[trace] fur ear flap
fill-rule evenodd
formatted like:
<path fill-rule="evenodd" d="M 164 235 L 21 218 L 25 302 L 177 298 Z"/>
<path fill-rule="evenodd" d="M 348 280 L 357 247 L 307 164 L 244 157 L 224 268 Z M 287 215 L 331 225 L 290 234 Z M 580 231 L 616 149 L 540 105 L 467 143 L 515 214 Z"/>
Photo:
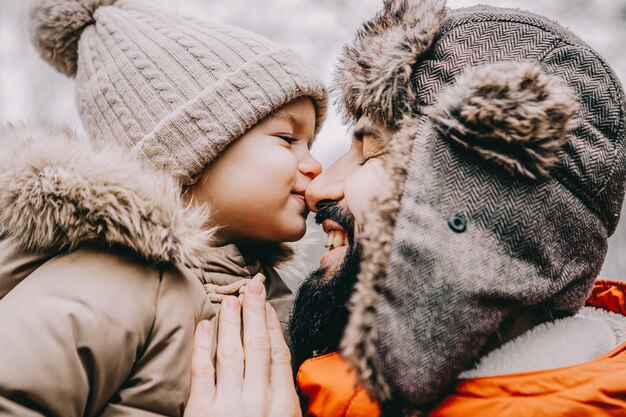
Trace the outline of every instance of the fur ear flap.
<path fill-rule="evenodd" d="M 340 104 L 347 119 L 356 119 L 364 114 L 389 126 L 394 126 L 410 108 L 416 97 L 411 78 L 414 64 L 429 49 L 445 15 L 445 0 L 385 0 L 383 9 L 357 31 L 354 44 L 345 48 L 340 58 L 335 77 L 335 89 L 341 96 Z"/>
<path fill-rule="evenodd" d="M 511 174 L 519 174 L 534 179 L 549 175 L 549 170 L 558 160 L 558 152 L 568 140 L 570 135 L 578 126 L 576 116 L 579 106 L 575 93 L 563 80 L 545 73 L 539 64 L 528 62 L 521 63 L 505 62 L 470 68 L 450 87 L 445 91 L 433 106 L 426 111 L 443 135 L 461 146 L 502 167 Z"/>

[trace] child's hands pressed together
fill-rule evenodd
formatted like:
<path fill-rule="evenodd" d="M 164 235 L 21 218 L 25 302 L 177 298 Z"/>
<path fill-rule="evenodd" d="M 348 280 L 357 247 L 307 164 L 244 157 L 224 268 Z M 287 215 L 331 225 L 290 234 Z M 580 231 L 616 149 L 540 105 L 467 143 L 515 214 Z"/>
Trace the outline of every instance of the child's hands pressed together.
<path fill-rule="evenodd" d="M 260 282 L 249 282 L 241 304 L 235 296 L 226 297 L 223 302 L 218 321 L 217 362 L 214 368 L 211 357 L 213 324 L 206 320 L 199 322 L 195 333 L 191 367 L 192 375 L 190 393 L 184 417 L 301 417 L 301 413 L 292 375 L 290 353 L 283 336 L 280 324 L 274 310 L 265 300 L 265 288 Z"/>

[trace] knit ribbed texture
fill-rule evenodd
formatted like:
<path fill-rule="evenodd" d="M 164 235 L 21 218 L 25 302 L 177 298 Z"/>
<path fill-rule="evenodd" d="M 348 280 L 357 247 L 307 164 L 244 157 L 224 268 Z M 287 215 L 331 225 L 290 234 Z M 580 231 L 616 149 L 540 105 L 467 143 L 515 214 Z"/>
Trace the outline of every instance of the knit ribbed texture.
<path fill-rule="evenodd" d="M 318 130 L 324 118 L 326 107 L 326 94 L 323 84 L 310 66 L 294 51 L 279 48 L 269 40 L 251 32 L 222 24 L 203 22 L 159 11 L 146 4 L 121 0 L 112 5 L 99 7 L 93 15 L 95 23 L 85 28 L 80 38 L 78 49 L 78 68 L 76 76 L 76 97 L 80 116 L 90 137 L 99 142 L 116 142 L 136 156 L 150 162 L 154 167 L 165 170 L 180 178 L 188 178 L 199 172 L 220 154 L 226 146 L 275 109 L 299 97 L 310 96 L 315 104 Z"/>

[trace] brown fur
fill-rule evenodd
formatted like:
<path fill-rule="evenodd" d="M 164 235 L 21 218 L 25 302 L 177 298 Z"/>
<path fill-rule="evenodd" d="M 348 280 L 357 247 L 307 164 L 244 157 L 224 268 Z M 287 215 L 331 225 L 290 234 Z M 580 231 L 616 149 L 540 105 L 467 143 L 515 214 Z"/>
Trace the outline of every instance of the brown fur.
<path fill-rule="evenodd" d="M 31 11 L 30 20 L 30 29 L 32 42 L 44 60 L 62 73 L 71 77 L 75 76 L 77 69 L 77 61 L 78 41 L 83 30 L 93 22 L 93 14 L 98 7 L 112 4 L 117 0 L 38 0 Z"/>
<path fill-rule="evenodd" d="M 353 45 L 345 48 L 340 58 L 336 73 L 335 87 L 340 96 L 339 102 L 347 119 L 356 119 L 364 114 L 393 128 L 405 113 L 410 112 L 416 96 L 411 79 L 414 64 L 429 49 L 445 15 L 445 2 L 441 0 L 386 0 L 382 11 L 358 30 Z"/>
<path fill-rule="evenodd" d="M 390 193 L 376 197 L 371 206 L 378 209 L 367 212 L 359 244 L 362 249 L 363 260 L 355 289 L 350 301 L 350 318 L 341 343 L 342 354 L 348 358 L 368 392 L 375 395 L 378 402 L 390 399 L 390 388 L 384 380 L 376 344 L 377 303 L 378 293 L 385 279 L 385 271 L 390 254 L 396 217 L 399 210 L 408 166 L 411 146 L 419 130 L 418 118 L 405 117 L 399 125 L 399 131 L 390 139 L 385 160 L 385 169 L 389 183 L 385 188 Z"/>
<path fill-rule="evenodd" d="M 70 251 L 87 244 L 105 248 L 115 246 L 129 249 L 149 261 L 160 263 L 165 262 L 199 268 L 206 267 L 203 256 L 211 241 L 212 230 L 208 227 L 208 210 L 199 208 L 183 207 L 180 197 L 180 186 L 167 174 L 153 171 L 132 159 L 120 149 L 112 147 L 97 151 L 85 140 L 80 140 L 68 130 L 45 127 L 26 128 L 11 126 L 0 131 L 0 211 L 0 223 L 8 238 L 14 239 L 24 250 L 31 252 Z"/>
<path fill-rule="evenodd" d="M 518 174 L 534 179 L 547 176 L 551 168 L 558 160 L 557 153 L 568 140 L 571 133 L 577 126 L 576 116 L 579 106 L 574 92 L 561 80 L 544 72 L 539 64 L 530 62 L 520 63 L 506 62 L 471 68 L 443 93 L 436 104 L 426 111 L 433 119 L 444 137 L 449 138 L 466 149 L 502 167 L 511 174 Z"/>

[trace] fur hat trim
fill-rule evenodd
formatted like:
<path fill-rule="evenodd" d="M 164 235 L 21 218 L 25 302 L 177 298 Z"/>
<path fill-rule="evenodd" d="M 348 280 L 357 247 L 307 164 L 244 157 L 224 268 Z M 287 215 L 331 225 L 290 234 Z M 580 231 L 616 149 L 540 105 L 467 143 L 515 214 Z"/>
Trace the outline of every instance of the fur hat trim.
<path fill-rule="evenodd" d="M 411 77 L 415 63 L 429 49 L 438 30 L 445 16 L 445 2 L 441 0 L 385 0 L 383 9 L 371 20 L 366 22 L 357 32 L 353 45 L 345 48 L 340 58 L 336 72 L 335 89 L 341 98 L 339 103 L 347 120 L 356 119 L 365 114 L 372 119 L 393 127 L 411 108 L 416 96 Z"/>
<path fill-rule="evenodd" d="M 428 119 L 405 116 L 399 123 L 399 128 L 387 144 L 387 156 L 384 160 L 385 178 L 388 182 L 384 190 L 389 191 L 376 196 L 371 206 L 378 208 L 366 213 L 362 231 L 358 243 L 362 250 L 363 259 L 357 281 L 349 303 L 350 317 L 341 342 L 342 355 L 349 360 L 359 379 L 369 394 L 381 403 L 391 399 L 391 389 L 384 377 L 382 361 L 377 351 L 377 318 L 378 292 L 384 283 L 386 275 L 386 269 L 392 249 L 393 231 L 397 215 L 399 211 L 412 147 L 415 138 L 420 134 L 421 122 Z"/>

